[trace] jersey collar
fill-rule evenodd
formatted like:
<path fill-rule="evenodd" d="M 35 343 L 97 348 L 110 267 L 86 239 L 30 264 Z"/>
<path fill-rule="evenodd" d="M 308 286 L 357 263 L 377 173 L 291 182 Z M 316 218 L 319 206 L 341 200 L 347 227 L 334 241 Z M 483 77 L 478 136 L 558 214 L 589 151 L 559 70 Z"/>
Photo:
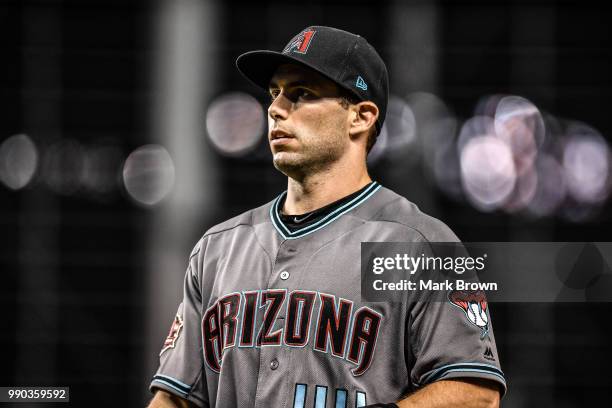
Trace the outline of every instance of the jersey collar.
<path fill-rule="evenodd" d="M 348 202 L 339 207 L 318 221 L 305 227 L 292 232 L 285 226 L 279 216 L 280 208 L 278 208 L 286 195 L 286 191 L 280 194 L 274 201 L 270 208 L 270 217 L 275 228 L 280 235 L 285 239 L 294 239 L 303 237 L 325 227 L 337 219 L 344 214 L 363 203 L 383 186 L 374 181 L 371 185 L 360 194 Z"/>

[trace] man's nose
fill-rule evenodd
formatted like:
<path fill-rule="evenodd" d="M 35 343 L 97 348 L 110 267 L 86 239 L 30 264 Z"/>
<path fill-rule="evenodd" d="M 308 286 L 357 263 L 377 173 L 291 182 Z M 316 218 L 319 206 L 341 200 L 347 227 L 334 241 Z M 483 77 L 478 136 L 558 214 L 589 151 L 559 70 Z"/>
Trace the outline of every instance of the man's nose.
<path fill-rule="evenodd" d="M 273 100 L 268 109 L 268 114 L 273 120 L 286 119 L 291 108 L 292 102 L 284 95 L 280 94 Z"/>

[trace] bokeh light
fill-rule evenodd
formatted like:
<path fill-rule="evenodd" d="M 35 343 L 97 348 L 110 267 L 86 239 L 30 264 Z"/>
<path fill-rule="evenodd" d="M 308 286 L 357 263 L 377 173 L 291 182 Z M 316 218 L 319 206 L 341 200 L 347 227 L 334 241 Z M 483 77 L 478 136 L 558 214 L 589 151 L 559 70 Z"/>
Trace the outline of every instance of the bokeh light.
<path fill-rule="evenodd" d="M 530 167 L 522 174 L 517 174 L 515 186 L 513 192 L 505 203 L 503 209 L 509 213 L 513 213 L 525 209 L 534 198 L 537 190 L 538 182 L 538 175 L 534 167 Z"/>
<path fill-rule="evenodd" d="M 158 145 L 146 145 L 138 148 L 131 153 L 125 161 L 123 168 L 123 182 L 126 190 L 130 197 L 136 202 L 145 206 L 152 206 L 157 204 L 169 194 L 174 184 L 175 178 L 175 168 L 171 157 L 167 150 L 162 146 Z"/>
<path fill-rule="evenodd" d="M 27 186 L 31 181 L 36 171 L 38 164 L 38 154 L 37 149 L 33 141 L 26 134 L 19 134 L 7 138 L 0 146 L 0 180 L 4 185 L 13 190 L 18 190 Z"/>
<path fill-rule="evenodd" d="M 585 125 L 574 124 L 568 127 L 567 132 L 568 139 L 564 147 L 562 164 L 569 194 L 574 199 L 579 203 L 592 204 L 600 203 L 608 197 L 610 190 L 610 152 L 607 144 L 597 131 Z"/>
<path fill-rule="evenodd" d="M 499 101 L 495 114 L 494 120 L 495 134 L 506 142 L 510 147 L 512 151 L 518 176 L 522 176 L 531 171 L 536 158 L 538 146 L 540 146 L 544 143 L 545 131 L 544 122 L 538 108 L 532 103 L 526 99 L 518 96 L 506 96 Z"/>
<path fill-rule="evenodd" d="M 407 154 L 416 141 L 416 124 L 415 117 L 410 107 L 404 100 L 397 96 L 391 94 L 384 124 L 374 146 L 368 156 L 368 162 L 373 163 L 385 156 L 392 156 L 400 153 L 405 160 Z"/>
<path fill-rule="evenodd" d="M 540 153 L 534 166 L 536 170 L 538 179 L 537 185 L 532 199 L 527 206 L 527 210 L 533 215 L 538 217 L 551 216 L 555 214 L 565 199 L 566 193 L 566 186 L 562 167 L 554 156 L 544 153 Z"/>
<path fill-rule="evenodd" d="M 502 140 L 490 135 L 473 138 L 467 142 L 460 154 L 460 163 L 463 186 L 469 200 L 478 208 L 484 211 L 490 211 L 499 207 L 507 200 L 514 188 L 516 180 L 516 172 L 510 147 Z"/>
<path fill-rule="evenodd" d="M 259 142 L 265 131 L 264 113 L 261 104 L 254 98 L 248 94 L 237 92 L 222 94 L 210 103 L 206 116 L 206 126 L 209 139 L 219 153 L 229 156 L 241 156 L 253 149 Z"/>
<path fill-rule="evenodd" d="M 461 127 L 457 142 L 458 153 L 461 154 L 461 153 L 465 147 L 472 139 L 484 136 L 491 136 L 495 135 L 494 122 L 492 118 L 484 116 L 475 116 L 465 121 Z"/>
<path fill-rule="evenodd" d="M 464 121 L 457 133 L 457 120 L 444 103 L 437 96 L 427 93 L 415 93 L 407 96 L 406 100 L 414 118 L 415 142 L 421 149 L 425 178 L 433 177 L 432 182 L 449 197 L 459 201 L 465 198 L 478 210 L 488 212 L 498 209 L 513 214 L 521 212 L 526 215 L 541 217 L 558 215 L 579 222 L 596 215 L 612 191 L 612 153 L 608 144 L 598 132 L 589 126 L 556 118 L 550 114 L 541 112 L 535 104 L 522 96 L 497 94 L 481 97 L 475 108 L 475 115 Z M 379 149 L 390 151 L 402 150 L 387 146 L 383 140 Z"/>

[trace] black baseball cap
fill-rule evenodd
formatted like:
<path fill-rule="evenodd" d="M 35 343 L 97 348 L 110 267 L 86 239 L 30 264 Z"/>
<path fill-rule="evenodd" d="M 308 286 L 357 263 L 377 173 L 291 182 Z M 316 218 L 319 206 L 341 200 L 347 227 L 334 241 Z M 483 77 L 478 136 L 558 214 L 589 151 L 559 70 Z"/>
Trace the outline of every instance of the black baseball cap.
<path fill-rule="evenodd" d="M 360 101 L 372 101 L 377 105 L 379 112 L 376 128 L 379 134 L 385 118 L 388 100 L 388 74 L 385 63 L 373 47 L 361 36 L 342 30 L 330 27 L 320 26 L 311 26 L 303 30 L 292 38 L 281 52 L 269 50 L 259 50 L 247 52 L 239 56 L 236 61 L 237 68 L 245 77 L 259 87 L 267 90 L 271 79 L 278 67 L 283 64 L 296 63 L 312 69 L 328 78 L 353 95 Z"/>

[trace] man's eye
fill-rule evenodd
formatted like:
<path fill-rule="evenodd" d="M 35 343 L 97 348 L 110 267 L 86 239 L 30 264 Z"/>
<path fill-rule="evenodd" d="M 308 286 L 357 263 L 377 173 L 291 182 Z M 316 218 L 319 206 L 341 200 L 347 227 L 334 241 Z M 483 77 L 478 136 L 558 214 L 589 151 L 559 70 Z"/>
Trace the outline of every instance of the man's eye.
<path fill-rule="evenodd" d="M 311 99 L 315 97 L 313 93 L 306 89 L 302 88 L 295 88 L 284 92 L 287 97 L 294 102 L 300 99 Z M 273 101 L 281 94 L 280 90 L 269 90 L 271 101 Z"/>
<path fill-rule="evenodd" d="M 312 98 L 314 95 L 309 91 L 306 89 L 300 88 L 296 90 L 295 93 L 297 97 L 306 98 Z"/>

